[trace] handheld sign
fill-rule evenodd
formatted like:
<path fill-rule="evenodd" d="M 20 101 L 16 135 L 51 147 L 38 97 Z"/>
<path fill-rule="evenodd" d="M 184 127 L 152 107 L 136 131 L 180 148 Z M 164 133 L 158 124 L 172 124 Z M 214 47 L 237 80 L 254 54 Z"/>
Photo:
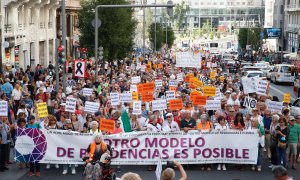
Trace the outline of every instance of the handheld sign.
<path fill-rule="evenodd" d="M 206 104 L 207 97 L 205 96 L 203 96 L 197 95 L 193 97 L 193 105 L 200 105 L 205 106 Z"/>
<path fill-rule="evenodd" d="M 152 111 L 160 110 L 164 110 L 167 109 L 167 105 L 166 100 L 156 100 L 152 101 Z"/>
<path fill-rule="evenodd" d="M 38 114 L 40 118 L 47 117 L 48 115 L 48 111 L 46 102 L 42 102 L 44 103 L 38 103 L 37 106 Z"/>
<path fill-rule="evenodd" d="M 174 100 L 170 100 L 169 103 L 169 109 L 172 110 L 181 110 L 183 108 L 183 104 L 182 99 L 172 99 Z"/>
<path fill-rule="evenodd" d="M 110 132 L 113 132 L 115 128 L 115 122 L 114 120 L 100 119 L 100 125 L 99 129 L 102 130 Z"/>
<path fill-rule="evenodd" d="M 66 102 L 65 111 L 68 112 L 74 113 L 76 108 L 76 99 L 75 98 L 67 97 Z"/>
<path fill-rule="evenodd" d="M 137 115 L 138 115 L 142 114 L 141 105 L 141 101 L 134 101 L 133 104 L 133 109 L 132 114 Z"/>
<path fill-rule="evenodd" d="M 291 95 L 289 93 L 285 93 L 287 94 L 284 94 L 284 98 L 283 102 L 286 103 L 290 103 L 291 99 Z"/>
<path fill-rule="evenodd" d="M 120 96 L 120 102 L 123 103 L 131 103 L 132 101 L 132 93 L 121 93 Z"/>
<path fill-rule="evenodd" d="M 91 96 L 93 92 L 93 89 L 91 88 L 83 88 L 83 90 L 82 91 L 84 96 Z"/>
<path fill-rule="evenodd" d="M 166 91 L 165 94 L 167 100 L 175 99 L 175 91 Z"/>
<path fill-rule="evenodd" d="M 258 101 L 254 99 L 249 97 L 245 97 L 243 106 L 247 107 L 248 108 L 254 109 L 256 106 L 257 102 Z"/>
<path fill-rule="evenodd" d="M 139 99 L 138 94 L 137 92 L 132 92 L 132 101 L 138 101 L 138 97 Z"/>
<path fill-rule="evenodd" d="M 204 86 L 203 89 L 204 95 L 207 96 L 216 96 L 216 87 Z"/>
<path fill-rule="evenodd" d="M 98 111 L 100 106 L 100 104 L 96 102 L 94 102 L 86 101 L 85 103 L 85 107 L 84 111 L 87 112 L 94 113 Z"/>
<path fill-rule="evenodd" d="M 153 93 L 143 93 L 142 96 L 142 101 L 145 102 L 149 102 L 153 100 Z"/>
<path fill-rule="evenodd" d="M 86 61 L 84 60 L 75 60 L 74 63 L 75 67 L 74 65 L 74 76 L 77 77 L 83 78 L 86 77 Z"/>
<path fill-rule="evenodd" d="M 221 101 L 219 100 L 207 100 L 206 103 L 206 110 L 220 110 L 221 108 Z"/>
<path fill-rule="evenodd" d="M 119 93 L 110 93 L 111 103 L 111 105 L 115 106 L 120 105 L 120 98 Z"/>
<path fill-rule="evenodd" d="M 0 116 L 8 116 L 8 106 L 7 101 L 0 101 Z"/>

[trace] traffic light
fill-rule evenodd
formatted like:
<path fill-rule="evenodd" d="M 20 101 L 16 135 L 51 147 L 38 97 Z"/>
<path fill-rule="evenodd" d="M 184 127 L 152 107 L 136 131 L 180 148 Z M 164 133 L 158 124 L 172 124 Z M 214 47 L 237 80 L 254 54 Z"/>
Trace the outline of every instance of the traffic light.
<path fill-rule="evenodd" d="M 60 45 L 58 48 L 58 53 L 59 63 L 61 64 L 65 62 L 65 52 L 64 51 L 65 49 L 63 45 Z"/>

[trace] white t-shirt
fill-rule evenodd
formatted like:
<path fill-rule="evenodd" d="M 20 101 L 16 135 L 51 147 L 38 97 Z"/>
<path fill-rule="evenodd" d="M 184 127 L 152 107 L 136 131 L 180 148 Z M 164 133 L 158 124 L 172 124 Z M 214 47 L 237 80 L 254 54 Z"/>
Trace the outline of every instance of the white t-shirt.
<path fill-rule="evenodd" d="M 171 121 L 171 123 L 167 122 L 169 121 L 164 121 L 162 126 L 162 130 L 165 131 L 172 131 L 172 132 L 176 131 L 180 131 L 180 129 L 178 125 L 175 121 Z"/>
<path fill-rule="evenodd" d="M 22 95 L 22 91 L 20 90 L 18 90 L 14 88 L 12 92 L 12 97 L 14 97 L 14 100 L 20 100 Z"/>
<path fill-rule="evenodd" d="M 25 109 L 18 109 L 17 114 L 18 116 L 20 112 L 21 114 L 21 112 L 26 114 L 26 117 L 28 117 L 28 111 Z"/>
<path fill-rule="evenodd" d="M 162 129 L 161 125 L 157 123 L 155 126 L 152 124 L 147 124 L 147 131 L 150 132 L 158 132 L 162 131 Z"/>

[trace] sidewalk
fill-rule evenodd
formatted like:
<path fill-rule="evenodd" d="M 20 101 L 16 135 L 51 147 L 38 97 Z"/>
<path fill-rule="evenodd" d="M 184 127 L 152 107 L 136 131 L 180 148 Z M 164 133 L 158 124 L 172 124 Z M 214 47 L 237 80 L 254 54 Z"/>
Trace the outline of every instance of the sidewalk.
<path fill-rule="evenodd" d="M 9 170 L 2 172 L 0 172 L 0 179 L 3 180 L 15 180 L 19 179 L 26 174 L 27 171 L 29 171 L 29 168 L 19 169 L 18 165 L 14 161 L 13 153 L 11 152 L 13 152 L 13 148 L 11 148 L 10 155 L 10 161 L 14 163 L 8 166 Z"/>

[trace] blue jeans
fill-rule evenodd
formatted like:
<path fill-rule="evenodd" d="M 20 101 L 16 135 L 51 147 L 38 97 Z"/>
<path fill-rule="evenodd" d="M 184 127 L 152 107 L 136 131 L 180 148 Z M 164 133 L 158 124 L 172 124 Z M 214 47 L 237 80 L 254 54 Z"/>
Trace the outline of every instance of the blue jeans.
<path fill-rule="evenodd" d="M 262 155 L 263 149 L 261 145 L 259 145 L 258 149 L 258 153 L 257 166 L 261 166 L 262 164 Z"/>
<path fill-rule="evenodd" d="M 277 147 L 276 151 L 277 149 L 277 164 L 280 165 L 281 165 L 281 160 L 283 163 L 282 164 L 285 168 L 286 166 L 286 148 L 279 148 Z"/>

